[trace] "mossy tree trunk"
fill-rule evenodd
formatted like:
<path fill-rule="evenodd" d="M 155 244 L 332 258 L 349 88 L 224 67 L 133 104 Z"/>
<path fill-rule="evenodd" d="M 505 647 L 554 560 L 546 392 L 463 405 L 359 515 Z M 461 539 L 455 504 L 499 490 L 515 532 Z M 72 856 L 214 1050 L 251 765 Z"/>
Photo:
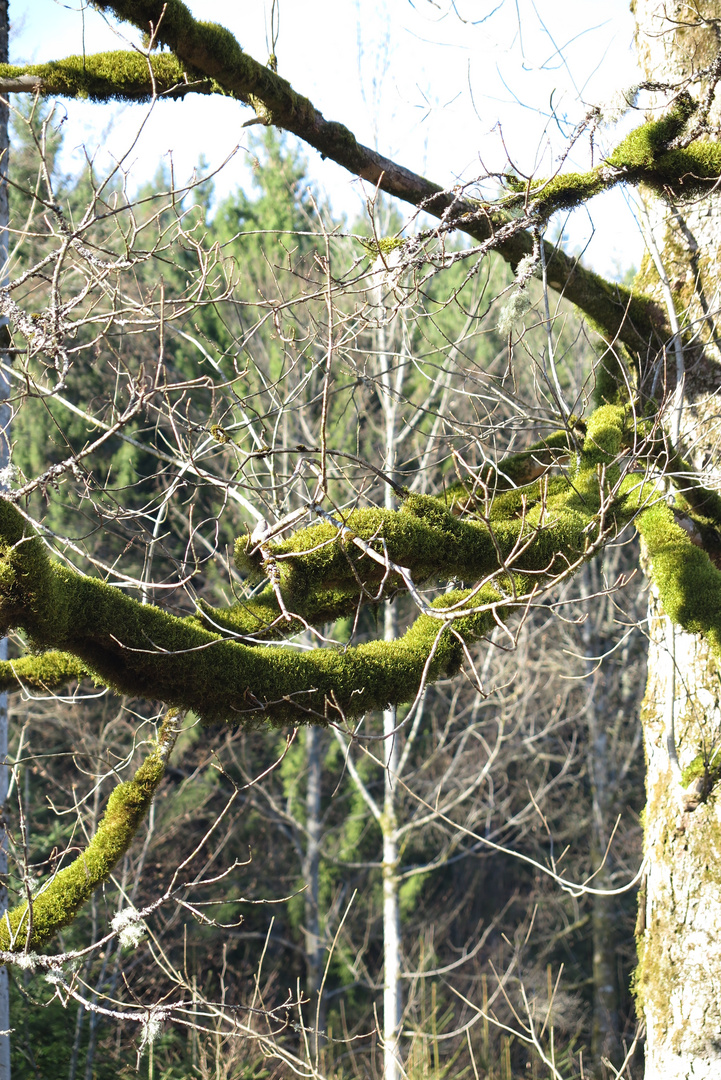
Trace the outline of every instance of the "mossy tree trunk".
<path fill-rule="evenodd" d="M 648 868 L 638 925 L 637 999 L 647 1025 L 646 1080 L 718 1077 L 721 1073 L 721 900 L 719 880 L 721 861 L 721 803 L 714 785 L 721 748 L 720 678 L 717 662 L 702 639 L 673 627 L 653 589 L 650 602 L 648 682 L 643 714 L 647 767 L 645 846 Z M 649 253 L 642 267 L 643 286 L 669 308 L 672 303 L 680 326 L 693 328 L 680 359 L 671 351 L 669 399 L 672 431 L 675 425 L 688 455 L 708 486 L 718 488 L 721 457 L 718 441 L 719 355 L 715 324 L 720 274 L 721 196 L 714 195 L 678 203 L 647 200 Z M 688 3 L 635 0 L 638 51 L 645 79 L 676 83 L 713 62 L 719 50 L 720 1 Z M 716 104 L 709 115 L 709 138 L 719 138 L 719 110 Z M 705 86 L 696 79 L 689 87 L 695 98 L 702 98 Z"/>

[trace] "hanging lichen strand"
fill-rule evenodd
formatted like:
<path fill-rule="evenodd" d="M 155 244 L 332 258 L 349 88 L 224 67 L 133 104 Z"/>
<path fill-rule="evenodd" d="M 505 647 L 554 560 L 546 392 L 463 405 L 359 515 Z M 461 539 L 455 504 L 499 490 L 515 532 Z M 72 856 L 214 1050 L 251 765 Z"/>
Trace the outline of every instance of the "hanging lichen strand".
<path fill-rule="evenodd" d="M 44 545 L 9 501 L 0 500 L 0 633 L 21 629 L 41 655 L 6 664 L 0 673 L 6 685 L 60 685 L 87 672 L 101 684 L 124 693 L 195 711 L 205 721 L 249 724 L 326 721 L 412 700 L 423 683 L 456 672 L 463 661 L 463 647 L 486 635 L 497 619 L 505 620 L 540 589 L 579 566 L 604 541 L 637 517 L 667 609 L 681 625 L 706 633 L 715 644 L 721 641 L 721 577 L 706 555 L 674 521 L 673 513 L 639 472 L 620 477 L 619 461 L 634 428 L 631 414 L 617 406 L 603 406 L 589 417 L 585 438 L 573 471 L 485 498 L 477 493 L 478 520 L 459 521 L 440 499 L 410 496 L 399 512 L 364 510 L 349 514 L 346 531 L 327 521 L 301 530 L 271 547 L 286 608 L 301 618 L 286 622 L 270 587 L 256 599 L 224 611 L 211 610 L 183 619 L 131 599 L 111 586 L 50 561 Z M 322 624 L 329 616 L 352 612 L 364 599 L 376 597 L 385 571 L 352 543 L 355 536 L 413 576 L 413 584 L 459 578 L 467 587 L 447 592 L 433 601 L 397 642 L 373 641 L 346 649 L 320 648 L 304 651 L 237 640 L 237 636 L 281 637 L 298 631 L 303 621 Z M 238 545 L 238 564 L 260 574 L 262 564 L 244 542 Z M 408 587 L 403 575 L 389 571 L 384 585 L 393 592 Z M 487 500 L 489 515 L 479 513 Z"/>
<path fill-rule="evenodd" d="M 171 712 L 166 717 L 160 730 L 155 748 L 138 769 L 131 780 L 119 784 L 110 795 L 106 809 L 95 834 L 85 850 L 69 866 L 55 874 L 31 898 L 5 914 L 0 922 L 0 949 L 8 951 L 34 950 L 43 946 L 60 930 L 71 923 L 79 910 L 99 885 L 106 881 L 130 845 L 148 811 L 155 793 L 164 774 L 166 763 L 180 729 L 177 713 Z"/>

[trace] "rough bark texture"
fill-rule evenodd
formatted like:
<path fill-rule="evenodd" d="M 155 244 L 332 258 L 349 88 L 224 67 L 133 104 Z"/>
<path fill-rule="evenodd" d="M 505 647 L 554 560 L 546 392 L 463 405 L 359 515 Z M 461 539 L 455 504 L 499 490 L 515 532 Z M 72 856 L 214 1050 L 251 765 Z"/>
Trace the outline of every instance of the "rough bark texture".
<path fill-rule="evenodd" d="M 701 751 L 711 758 L 721 729 L 718 668 L 707 648 L 697 638 L 674 629 L 653 598 L 651 610 L 648 690 L 643 713 L 648 767 L 645 848 L 648 861 L 645 908 L 640 914 L 639 957 L 636 986 L 647 1024 L 646 1080 L 681 1080 L 687 1078 L 717 1078 L 721 1073 L 721 892 L 721 805 L 713 792 L 695 807 L 695 786 L 684 789 L 669 746 L 672 722 L 681 771 L 688 770 Z"/>
<path fill-rule="evenodd" d="M 0 918 L 7 911 L 8 903 L 7 880 L 8 866 L 5 809 L 9 786 L 9 770 L 6 764 L 8 749 L 8 693 L 0 693 L 0 813 L 2 820 L 0 827 Z M 0 284 L 4 287 L 7 281 L 9 206 L 7 178 L 9 147 L 9 109 L 6 101 L 0 101 Z M 9 379 L 4 373 L 0 378 L 0 468 L 6 467 L 10 460 L 10 426 L 11 416 Z M 3 966 L 0 970 L 0 1031 L 9 1033 L 10 1025 L 8 969 Z M 0 0 L 0 62 L 7 62 L 9 49 L 9 0 Z M 2 1034 L 0 1038 L 0 1080 L 11 1080 L 10 1034 Z M 6 636 L 0 643 L 0 662 L 8 660 L 8 644 Z M 7 319 L 0 322 L 0 344 L 7 343 Z M 9 359 L 6 353 L 2 358 L 5 362 Z"/>
<path fill-rule="evenodd" d="M 649 676 L 643 715 L 647 765 L 647 802 L 644 842 L 649 871 L 638 924 L 639 965 L 636 978 L 637 997 L 647 1025 L 646 1080 L 697 1080 L 721 1076 L 721 806 L 714 785 L 721 735 L 718 666 L 704 640 L 674 628 L 651 590 Z M 718 488 L 720 458 L 718 418 L 719 355 L 714 324 L 720 276 L 721 203 L 717 194 L 676 204 L 649 201 L 649 221 L 666 278 L 666 304 L 669 293 L 682 324 L 691 325 L 698 338 L 684 348 L 682 373 L 684 399 L 679 426 L 687 451 L 709 486 Z M 721 17 L 719 1 L 691 3 L 636 0 L 639 57 L 648 80 L 684 80 L 712 62 L 720 47 L 717 27 L 703 20 Z M 663 298 L 663 278 L 650 255 L 642 268 L 642 286 Z M 666 391 L 671 402 L 678 387 L 674 362 Z M 712 137 L 718 138 L 718 107 L 709 116 Z M 700 98 L 705 88 L 698 80 L 688 85 L 693 96 Z"/>

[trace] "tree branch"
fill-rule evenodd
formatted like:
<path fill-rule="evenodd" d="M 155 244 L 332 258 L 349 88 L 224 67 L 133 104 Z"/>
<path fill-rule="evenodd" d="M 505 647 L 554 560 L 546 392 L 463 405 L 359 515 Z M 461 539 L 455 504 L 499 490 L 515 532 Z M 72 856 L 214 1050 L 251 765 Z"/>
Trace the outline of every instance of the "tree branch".
<path fill-rule="evenodd" d="M 154 42 L 168 46 L 188 72 L 212 81 L 226 93 L 252 106 L 260 122 L 284 129 L 377 188 L 453 225 L 483 243 L 499 230 L 513 219 L 489 205 L 464 199 L 459 189 L 447 190 L 365 146 L 341 123 L 326 120 L 309 99 L 296 92 L 289 82 L 245 53 L 231 32 L 218 24 L 196 20 L 181 0 L 98 0 L 96 6 L 149 32 Z M 621 341 L 635 357 L 645 358 L 651 340 L 669 336 L 663 314 L 653 301 L 590 271 L 548 242 L 545 251 L 549 285 L 570 300 L 592 320 L 609 342 Z M 514 265 L 534 250 L 534 239 L 527 231 L 513 231 L 496 246 L 502 258 Z"/>
<path fill-rule="evenodd" d="M 79 910 L 100 884 L 108 879 L 114 868 L 130 846 L 148 810 L 165 771 L 166 762 L 176 740 L 180 725 L 176 713 L 170 712 L 161 727 L 156 747 L 137 770 L 132 780 L 119 784 L 111 794 L 104 814 L 96 833 L 85 850 L 67 867 L 56 874 L 37 893 L 5 915 L 0 924 L 0 949 L 14 951 L 31 950 L 42 946 L 61 929 L 71 923 Z"/>
<path fill-rule="evenodd" d="M 26 633 L 34 647 L 71 653 L 95 677 L 114 690 L 192 710 L 207 721 L 251 724 L 305 720 L 318 723 L 412 700 L 423 684 L 459 670 L 465 647 L 489 632 L 494 625 L 528 604 L 535 594 L 573 572 L 643 507 L 644 478 L 630 474 L 610 489 L 605 478 L 621 452 L 625 420 L 624 410 L 606 405 L 589 419 L 580 470 L 555 503 L 544 497 L 532 513 L 517 505 L 514 519 L 490 526 L 458 523 L 438 500 L 413 498 L 417 513 L 388 512 L 376 520 L 359 510 L 359 523 L 373 529 L 382 549 L 406 554 L 415 573 L 446 577 L 453 556 L 479 584 L 470 589 L 447 592 L 428 605 L 407 632 L 396 641 L 376 641 L 343 650 L 320 649 L 305 651 L 230 641 L 204 627 L 196 617 L 181 619 L 150 604 L 144 605 L 107 584 L 52 562 L 43 543 L 17 508 L 6 499 L 0 499 L 0 634 L 16 628 Z M 336 528 L 324 523 L 284 541 L 296 579 L 288 588 L 289 600 L 298 601 L 302 617 L 304 598 L 314 594 L 319 572 L 326 592 L 343 591 L 343 575 L 360 591 L 363 577 L 352 568 Z M 370 559 L 363 573 L 378 576 L 379 566 Z M 320 544 L 318 529 L 332 534 Z"/>
<path fill-rule="evenodd" d="M 111 100 L 138 102 L 149 101 L 156 97 L 182 98 L 189 93 L 222 93 L 222 88 L 212 80 L 204 77 L 197 79 L 189 77 L 184 66 L 173 54 L 155 53 L 148 55 L 133 51 L 115 51 L 104 53 L 68 57 L 59 61 L 21 66 L 0 64 L 0 94 L 17 93 L 38 93 L 44 96 L 57 96 L 92 100 L 97 102 Z"/>

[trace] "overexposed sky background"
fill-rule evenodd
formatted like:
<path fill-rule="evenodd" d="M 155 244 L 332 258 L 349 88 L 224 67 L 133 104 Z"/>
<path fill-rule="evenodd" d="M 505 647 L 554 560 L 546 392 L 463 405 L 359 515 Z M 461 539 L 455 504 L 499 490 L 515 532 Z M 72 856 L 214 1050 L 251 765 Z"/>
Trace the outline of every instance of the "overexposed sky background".
<path fill-rule="evenodd" d="M 276 51 L 279 71 L 328 118 L 346 123 L 359 140 L 444 186 L 508 167 L 508 158 L 523 174 L 554 172 L 572 129 L 591 104 L 602 104 L 638 80 L 633 50 L 633 21 L 626 0 L 407 0 L 275 0 L 280 22 Z M 178 183 L 188 178 L 202 155 L 213 168 L 232 158 L 215 181 L 218 195 L 250 181 L 247 121 L 253 113 L 238 102 L 192 95 L 182 102 L 159 102 L 154 106 L 61 102 L 60 115 L 66 114 L 64 169 L 80 170 L 85 146 L 101 166 L 121 157 L 131 176 L 131 188 L 153 175 L 162 158 L 171 154 Z M 11 61 L 40 62 L 72 54 L 125 47 L 139 35 L 77 0 L 11 0 Z M 617 190 L 573 214 L 566 227 L 567 247 L 585 252 L 584 260 L 606 275 L 621 275 L 639 260 L 644 246 L 622 191 Z M 195 17 L 220 22 L 233 31 L 244 50 L 261 62 L 268 60 L 271 0 L 189 0 Z M 353 219 L 363 210 L 368 190 L 344 171 L 306 147 L 310 177 L 329 195 L 333 208 Z M 588 168 L 592 158 L 587 137 L 575 146 L 567 167 Z M 620 137 L 609 131 L 596 140 L 595 160 Z"/>

